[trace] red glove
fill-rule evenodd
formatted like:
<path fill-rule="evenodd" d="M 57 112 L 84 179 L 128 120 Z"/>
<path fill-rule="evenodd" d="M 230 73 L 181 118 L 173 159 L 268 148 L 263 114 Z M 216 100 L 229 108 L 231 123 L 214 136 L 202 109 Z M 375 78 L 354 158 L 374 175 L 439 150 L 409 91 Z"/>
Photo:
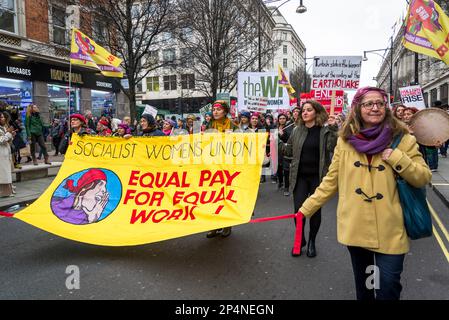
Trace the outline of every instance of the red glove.
<path fill-rule="evenodd" d="M 292 252 L 293 257 L 294 256 L 299 256 L 301 251 L 302 239 L 303 220 L 304 214 L 300 211 L 298 211 L 296 215 L 296 227 L 294 240 L 294 244 Z"/>

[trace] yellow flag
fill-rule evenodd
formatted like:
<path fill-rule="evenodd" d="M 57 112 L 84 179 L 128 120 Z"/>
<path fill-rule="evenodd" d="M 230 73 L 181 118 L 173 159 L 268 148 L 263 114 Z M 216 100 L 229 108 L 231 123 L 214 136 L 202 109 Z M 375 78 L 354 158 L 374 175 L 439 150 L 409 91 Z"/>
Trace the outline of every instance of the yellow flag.
<path fill-rule="evenodd" d="M 122 60 L 110 53 L 102 47 L 97 44 L 90 38 L 77 29 L 73 28 L 72 33 L 71 49 L 70 60 L 72 64 L 98 68 L 104 76 L 111 77 L 116 77 L 123 78 L 123 72 L 119 65 L 121 64 Z"/>
<path fill-rule="evenodd" d="M 406 26 L 403 39 L 404 46 L 410 50 L 426 55 L 434 57 L 442 60 L 449 65 L 449 18 L 435 1 L 431 0 L 411 0 L 408 11 L 408 15 L 406 21 Z"/>
<path fill-rule="evenodd" d="M 283 69 L 280 65 L 278 65 L 279 81 L 279 85 L 286 88 L 289 95 L 290 99 L 294 98 L 293 95 L 296 92 L 292 86 L 288 78 Z"/>
<path fill-rule="evenodd" d="M 96 245 L 121 246 L 145 244 L 250 222 L 257 196 L 267 137 L 265 133 L 237 134 L 200 134 L 169 137 L 133 138 L 128 140 L 108 137 L 73 136 L 72 144 L 68 148 L 63 165 L 50 187 L 31 205 L 13 216 L 32 225 L 65 238 Z"/>

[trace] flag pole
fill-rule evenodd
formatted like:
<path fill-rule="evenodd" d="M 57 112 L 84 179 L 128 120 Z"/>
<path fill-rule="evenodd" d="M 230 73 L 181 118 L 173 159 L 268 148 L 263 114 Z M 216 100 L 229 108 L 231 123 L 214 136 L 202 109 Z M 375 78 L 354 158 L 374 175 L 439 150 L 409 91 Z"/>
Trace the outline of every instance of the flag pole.
<path fill-rule="evenodd" d="M 70 133 L 71 127 L 70 115 L 71 113 L 71 104 L 70 106 L 71 98 L 71 80 L 72 66 L 71 61 L 70 59 L 69 70 L 69 82 L 68 99 L 68 129 Z"/>
<path fill-rule="evenodd" d="M 71 106 L 70 104 L 71 100 L 71 96 L 72 74 L 71 76 L 72 70 L 72 60 L 70 56 L 69 57 L 69 81 L 68 100 L 68 131 L 70 134 L 71 128 L 71 120 L 70 122 Z M 72 37 L 71 42 L 73 41 L 73 27 L 71 27 L 71 39 Z M 71 56 L 71 53 L 70 54 Z"/>

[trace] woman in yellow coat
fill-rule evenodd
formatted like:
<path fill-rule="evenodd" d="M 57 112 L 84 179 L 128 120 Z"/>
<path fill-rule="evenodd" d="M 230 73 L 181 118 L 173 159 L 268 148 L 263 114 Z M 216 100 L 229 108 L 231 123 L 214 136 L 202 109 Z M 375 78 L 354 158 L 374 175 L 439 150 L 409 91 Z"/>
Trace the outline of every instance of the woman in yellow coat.
<path fill-rule="evenodd" d="M 422 187 L 431 181 L 431 173 L 418 149 L 417 141 L 400 122 L 394 118 L 387 104 L 387 95 L 384 90 L 372 87 L 366 87 L 358 90 L 353 100 L 351 114 L 342 128 L 328 173 L 313 195 L 305 201 L 299 211 L 307 217 L 311 216 L 338 192 L 337 225 L 338 242 L 348 247 L 351 257 L 356 287 L 357 299 L 386 299 L 390 300 L 399 299 L 402 288 L 400 281 L 405 254 L 409 251 L 409 240 L 405 230 L 402 210 L 396 186 L 395 174 L 399 175 L 414 187 Z M 393 139 L 400 134 L 404 134 L 398 147 L 394 151 L 390 147 Z M 373 287 L 366 286 L 371 275 L 373 269 L 379 272 Z"/>

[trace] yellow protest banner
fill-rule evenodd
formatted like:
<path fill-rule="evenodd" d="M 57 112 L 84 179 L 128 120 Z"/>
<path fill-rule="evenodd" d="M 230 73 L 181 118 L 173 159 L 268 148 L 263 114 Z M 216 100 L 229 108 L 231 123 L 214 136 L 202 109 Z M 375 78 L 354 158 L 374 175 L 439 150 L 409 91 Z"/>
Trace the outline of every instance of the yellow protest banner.
<path fill-rule="evenodd" d="M 70 58 L 71 64 L 98 68 L 104 76 L 123 78 L 123 72 L 119 66 L 121 64 L 122 60 L 110 53 L 102 47 L 100 46 L 93 40 L 77 29 L 75 27 L 72 31 L 71 51 Z"/>
<path fill-rule="evenodd" d="M 14 215 L 14 217 L 42 229 L 65 238 L 92 244 L 110 246 L 121 246 L 145 244 L 249 222 L 255 205 L 267 138 L 266 133 L 201 134 L 166 137 L 133 138 L 129 139 L 110 137 L 79 136 L 74 135 L 59 173 L 49 188 L 30 206 Z"/>
<path fill-rule="evenodd" d="M 431 0 L 412 0 L 409 6 L 403 40 L 403 44 L 407 49 L 442 60 L 449 65 L 449 18 L 435 1 Z"/>

